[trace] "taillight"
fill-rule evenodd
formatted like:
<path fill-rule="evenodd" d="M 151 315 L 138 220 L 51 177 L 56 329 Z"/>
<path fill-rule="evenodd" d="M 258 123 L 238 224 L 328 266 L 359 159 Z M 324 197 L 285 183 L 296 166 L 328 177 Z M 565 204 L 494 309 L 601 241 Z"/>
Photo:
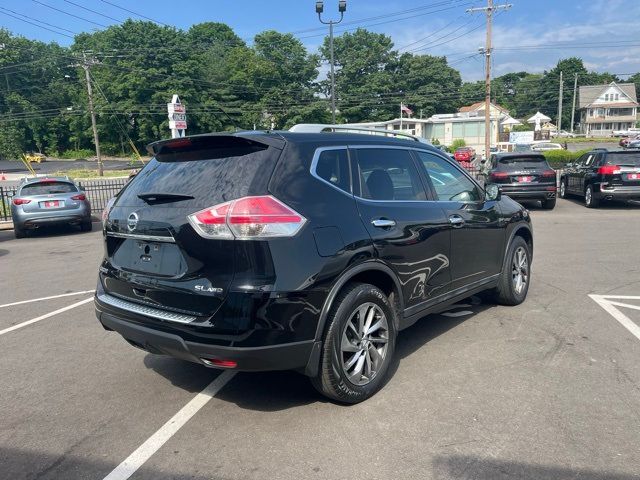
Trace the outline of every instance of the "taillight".
<path fill-rule="evenodd" d="M 289 237 L 295 235 L 306 222 L 305 218 L 272 196 L 251 196 L 223 203 L 200 211 L 188 216 L 188 220 L 197 232 L 203 237 L 217 239 L 246 239 L 280 237 Z"/>
<path fill-rule="evenodd" d="M 17 206 L 27 204 L 31 202 L 31 200 L 29 199 L 13 198 L 12 203 Z"/>
<path fill-rule="evenodd" d="M 71 197 L 72 200 L 85 201 L 86 199 L 86 195 L 84 194 L 79 194 Z"/>
<path fill-rule="evenodd" d="M 508 178 L 509 174 L 505 172 L 491 172 L 489 176 L 489 177 L 491 181 L 500 182 L 505 180 Z"/>
<path fill-rule="evenodd" d="M 556 176 L 556 172 L 557 171 L 549 169 L 551 170 L 546 170 L 541 173 L 541 176 L 547 178 L 555 178 Z"/>
<path fill-rule="evenodd" d="M 621 173 L 620 167 L 615 165 L 607 165 L 599 167 L 597 173 L 600 174 L 608 175 L 613 174 L 617 174 Z"/>

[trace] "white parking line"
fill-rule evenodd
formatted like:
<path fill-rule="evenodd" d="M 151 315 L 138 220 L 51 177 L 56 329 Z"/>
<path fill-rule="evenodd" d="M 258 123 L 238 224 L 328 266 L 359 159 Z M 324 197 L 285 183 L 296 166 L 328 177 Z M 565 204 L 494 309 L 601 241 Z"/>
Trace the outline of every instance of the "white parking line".
<path fill-rule="evenodd" d="M 81 291 L 51 296 L 21 301 L 0 305 L 0 308 L 30 303 L 40 301 L 60 298 L 64 297 L 81 295 L 89 293 L 94 293 L 96 290 L 89 290 L 85 291 Z"/>
<path fill-rule="evenodd" d="M 613 296 L 589 295 L 593 300 L 612 316 L 637 338 L 640 340 L 640 327 L 633 321 L 618 309 L 615 306 L 633 309 L 640 309 L 638 306 L 609 300 L 610 299 L 615 299 L 640 300 L 640 296 Z"/>
<path fill-rule="evenodd" d="M 2 330 L 0 330 L 0 336 L 10 332 L 24 327 L 64 312 L 70 310 L 79 306 L 87 303 L 94 300 L 92 296 L 90 298 L 83 300 L 68 306 L 59 309 L 46 314 L 35 318 L 12 326 Z"/>
<path fill-rule="evenodd" d="M 209 384 L 157 431 L 150 437 L 128 457 L 110 473 L 103 480 L 125 480 L 129 478 L 184 425 L 203 407 L 232 379 L 236 372 L 230 371 L 225 371 Z"/>

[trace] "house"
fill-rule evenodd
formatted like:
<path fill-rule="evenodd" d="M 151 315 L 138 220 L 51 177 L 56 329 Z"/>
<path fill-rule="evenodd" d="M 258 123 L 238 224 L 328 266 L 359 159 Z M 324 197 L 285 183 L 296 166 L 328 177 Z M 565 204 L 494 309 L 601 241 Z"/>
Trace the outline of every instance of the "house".
<path fill-rule="evenodd" d="M 631 83 L 620 83 L 612 82 L 608 85 L 588 86 L 580 86 L 579 91 L 580 132 L 588 135 L 603 136 L 610 135 L 615 131 L 626 131 L 635 126 L 639 104 L 637 100 L 635 84 Z"/>
<path fill-rule="evenodd" d="M 484 101 L 462 108 L 460 112 L 448 114 L 436 114 L 426 119 L 414 118 L 398 118 L 391 120 L 379 122 L 355 123 L 342 125 L 364 128 L 371 128 L 401 131 L 432 141 L 437 141 L 444 145 L 451 145 L 455 139 L 463 139 L 467 146 L 471 146 L 480 154 L 484 153 L 485 129 Z M 501 107 L 491 104 L 491 144 L 496 145 L 499 140 L 499 135 L 506 128 L 501 124 L 505 120 L 510 118 L 507 111 Z"/>

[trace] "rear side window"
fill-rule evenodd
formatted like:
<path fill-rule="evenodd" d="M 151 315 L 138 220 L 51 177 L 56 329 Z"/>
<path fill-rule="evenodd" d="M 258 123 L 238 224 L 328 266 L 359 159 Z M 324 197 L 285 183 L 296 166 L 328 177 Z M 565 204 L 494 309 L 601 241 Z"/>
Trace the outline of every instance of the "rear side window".
<path fill-rule="evenodd" d="M 357 169 L 360 182 L 361 196 L 366 199 L 386 201 L 397 201 L 426 200 L 426 195 L 412 157 L 409 151 L 401 149 L 374 148 L 355 149 L 357 161 Z"/>
<path fill-rule="evenodd" d="M 621 153 L 609 153 L 606 155 L 605 164 L 610 165 L 629 166 L 636 167 L 640 166 L 640 153 L 636 152 L 629 153 L 623 152 Z"/>
<path fill-rule="evenodd" d="M 79 191 L 74 184 L 66 182 L 51 181 L 53 182 L 41 182 L 25 185 L 21 190 L 21 195 L 45 195 L 50 194 L 71 193 Z"/>
<path fill-rule="evenodd" d="M 320 153 L 316 162 L 314 172 L 316 176 L 336 187 L 348 193 L 351 193 L 350 180 L 350 174 L 348 156 L 346 149 L 332 149 L 325 150 Z"/>
<path fill-rule="evenodd" d="M 142 206 L 147 204 L 138 195 L 153 193 L 181 195 L 192 197 L 165 205 L 172 207 L 205 207 L 250 195 L 257 195 L 266 193 L 269 180 L 281 151 L 255 141 L 237 137 L 220 136 L 197 140 L 196 144 L 182 148 L 162 150 L 134 177 L 121 194 L 117 202 L 117 206 Z"/>

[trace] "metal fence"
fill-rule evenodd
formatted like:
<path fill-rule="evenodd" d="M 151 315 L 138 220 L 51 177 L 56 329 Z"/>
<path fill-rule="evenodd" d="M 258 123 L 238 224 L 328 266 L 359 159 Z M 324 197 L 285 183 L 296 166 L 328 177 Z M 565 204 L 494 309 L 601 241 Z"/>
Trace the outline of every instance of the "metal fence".
<path fill-rule="evenodd" d="M 118 193 L 127 183 L 128 179 L 103 179 L 97 180 L 78 181 L 77 183 L 84 191 L 91 204 L 92 210 L 95 214 L 104 209 L 109 199 Z M 0 186 L 0 221 L 6 221 L 11 220 L 11 202 L 16 193 L 17 187 L 13 186 Z"/>

